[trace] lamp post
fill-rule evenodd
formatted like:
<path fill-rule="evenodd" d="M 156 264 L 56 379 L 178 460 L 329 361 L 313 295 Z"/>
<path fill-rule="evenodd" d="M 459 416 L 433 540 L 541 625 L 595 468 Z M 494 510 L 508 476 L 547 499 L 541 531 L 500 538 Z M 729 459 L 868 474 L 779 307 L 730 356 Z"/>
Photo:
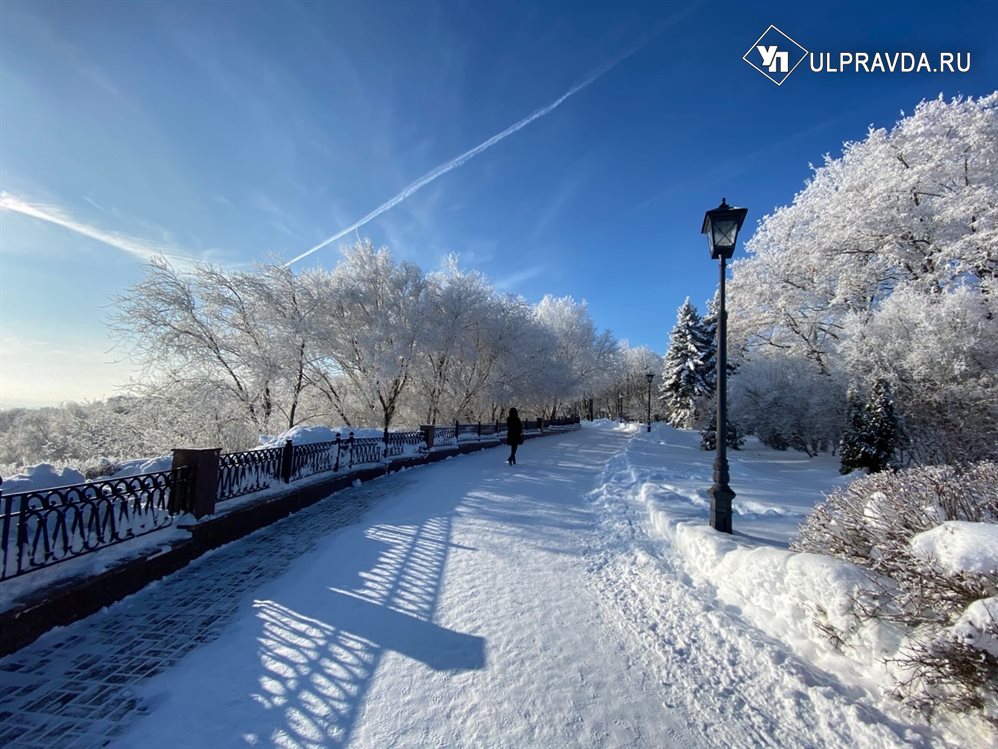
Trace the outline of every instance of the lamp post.
<path fill-rule="evenodd" d="M 731 208 L 723 198 L 719 207 L 706 212 L 701 232 L 707 235 L 711 258 L 720 260 L 719 293 L 720 298 L 717 332 L 717 408 L 716 437 L 717 451 L 713 469 L 713 483 L 709 491 L 711 498 L 710 524 L 713 528 L 726 533 L 732 533 L 732 501 L 735 495 L 729 484 L 729 467 L 726 456 L 727 419 L 726 402 L 726 379 L 727 371 L 725 295 L 726 261 L 732 257 L 738 234 L 747 213 L 747 208 Z"/>
<path fill-rule="evenodd" d="M 623 397 L 622 393 L 618 393 L 617 398 L 617 413 L 618 421 L 623 422 Z"/>
<path fill-rule="evenodd" d="M 645 376 L 648 385 L 647 418 L 647 432 L 651 432 L 651 412 L 650 408 L 651 402 L 651 387 L 654 377 L 654 373 L 649 371 Z"/>

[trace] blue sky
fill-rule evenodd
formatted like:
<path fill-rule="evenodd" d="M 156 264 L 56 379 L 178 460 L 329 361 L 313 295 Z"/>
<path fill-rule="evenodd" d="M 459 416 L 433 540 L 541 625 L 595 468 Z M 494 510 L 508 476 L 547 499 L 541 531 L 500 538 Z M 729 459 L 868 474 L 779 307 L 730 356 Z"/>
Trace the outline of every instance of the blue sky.
<path fill-rule="evenodd" d="M 266 259 L 272 252 L 294 258 L 354 224 L 417 183 L 422 186 L 355 231 L 430 272 L 452 251 L 499 286 L 535 302 L 548 293 L 588 300 L 595 323 L 623 339 L 664 352 L 677 307 L 688 294 L 702 309 L 718 276 L 699 231 L 702 216 L 722 198 L 749 208 L 745 239 L 760 217 L 793 199 L 814 164 L 871 125 L 889 126 L 924 98 L 985 95 L 998 87 L 998 40 L 991 3 L 753 3 L 396 1 L 358 2 L 4 2 L 0 14 L 0 408 L 106 396 L 130 376 L 122 352 L 112 349 L 104 326 L 110 297 L 142 278 L 144 258 L 157 251 L 235 266 Z M 812 73 L 806 62 L 778 87 L 741 59 L 771 23 L 812 51 L 971 53 L 967 73 Z M 295 267 L 333 266 L 353 233 L 299 260 Z M 457 158 L 542 110 L 542 114 L 460 163 Z"/>

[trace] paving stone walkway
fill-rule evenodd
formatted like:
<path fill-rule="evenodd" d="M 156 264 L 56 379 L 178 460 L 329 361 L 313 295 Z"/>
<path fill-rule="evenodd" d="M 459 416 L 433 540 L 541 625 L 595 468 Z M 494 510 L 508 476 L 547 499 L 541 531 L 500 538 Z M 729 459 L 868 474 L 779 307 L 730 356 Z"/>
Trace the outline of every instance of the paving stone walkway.
<path fill-rule="evenodd" d="M 131 686 L 174 665 L 191 651 L 216 639 L 236 614 L 244 595 L 281 574 L 295 559 L 316 546 L 324 535 L 359 521 L 374 502 L 413 481 L 401 472 L 361 487 L 347 489 L 240 540 L 206 554 L 192 564 L 99 613 L 67 627 L 48 633 L 32 644 L 0 660 L 0 747 L 7 749 L 87 749 L 106 746 L 144 712 L 134 694 Z"/>

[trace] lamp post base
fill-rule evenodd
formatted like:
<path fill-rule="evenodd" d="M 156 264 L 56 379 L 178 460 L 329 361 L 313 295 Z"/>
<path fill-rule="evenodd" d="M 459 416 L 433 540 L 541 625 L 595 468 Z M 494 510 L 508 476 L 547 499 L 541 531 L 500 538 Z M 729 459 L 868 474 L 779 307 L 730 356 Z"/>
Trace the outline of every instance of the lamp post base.
<path fill-rule="evenodd" d="M 714 483 L 708 492 L 711 498 L 710 525 L 717 530 L 726 533 L 732 534 L 732 501 L 736 494 L 727 484 Z"/>

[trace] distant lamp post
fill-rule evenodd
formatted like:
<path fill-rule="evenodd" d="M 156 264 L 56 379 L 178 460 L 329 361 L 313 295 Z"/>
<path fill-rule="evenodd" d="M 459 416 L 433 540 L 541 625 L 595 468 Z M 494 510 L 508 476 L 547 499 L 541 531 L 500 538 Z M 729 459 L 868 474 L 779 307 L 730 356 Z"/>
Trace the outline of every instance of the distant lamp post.
<path fill-rule="evenodd" d="M 711 501 L 710 523 L 713 528 L 726 533 L 732 533 L 732 501 L 735 495 L 729 484 L 729 467 L 726 456 L 727 421 L 726 398 L 727 355 L 726 348 L 726 324 L 727 318 L 725 304 L 726 261 L 732 257 L 739 232 L 747 213 L 747 208 L 731 208 L 723 198 L 719 207 L 705 213 L 701 233 L 706 234 L 712 259 L 720 259 L 719 294 L 719 310 L 717 332 L 717 385 L 716 456 L 713 469 L 713 484 L 710 489 Z"/>
<path fill-rule="evenodd" d="M 651 432 L 651 412 L 650 408 L 651 404 L 651 387 L 654 377 L 654 373 L 649 371 L 645 376 L 648 386 L 647 416 L 647 432 Z"/>

